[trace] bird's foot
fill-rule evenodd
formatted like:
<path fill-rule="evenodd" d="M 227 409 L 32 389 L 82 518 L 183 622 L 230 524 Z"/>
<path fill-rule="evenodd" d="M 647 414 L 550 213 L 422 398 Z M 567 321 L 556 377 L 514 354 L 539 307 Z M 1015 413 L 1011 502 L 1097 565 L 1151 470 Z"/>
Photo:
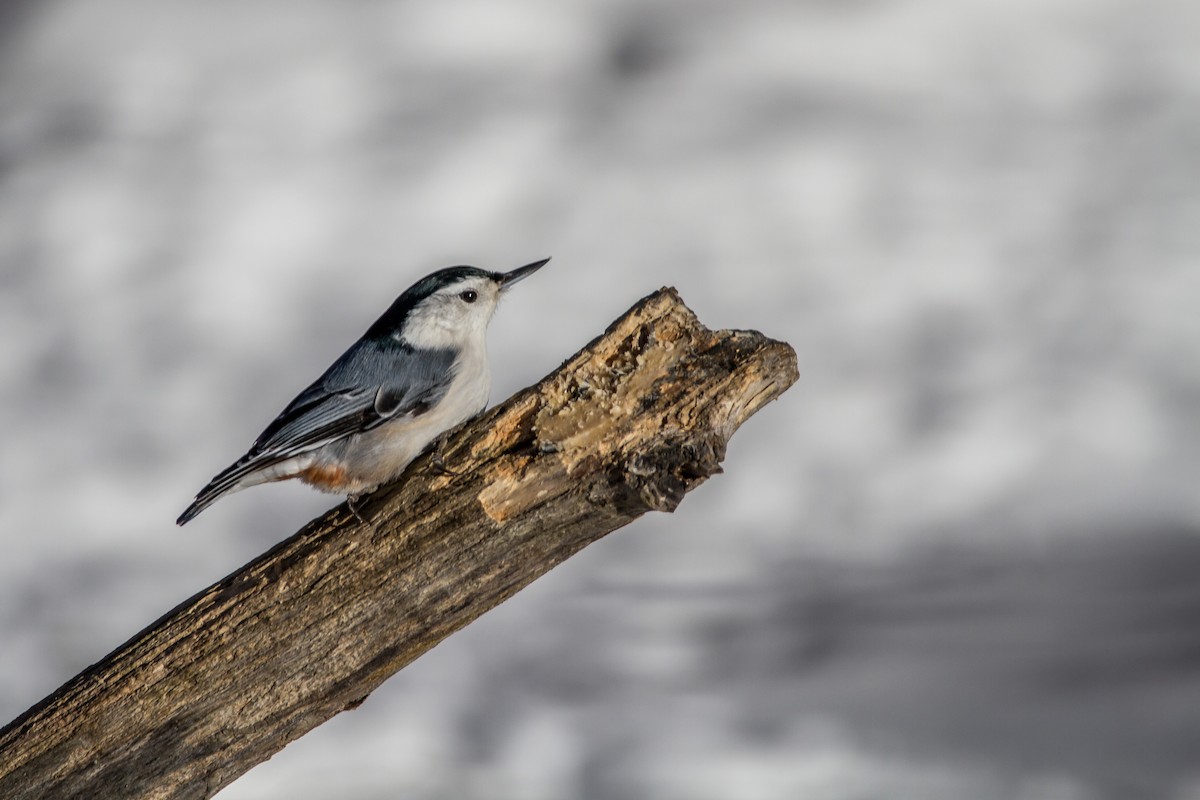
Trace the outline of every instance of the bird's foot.
<path fill-rule="evenodd" d="M 355 494 L 347 495 L 347 507 L 358 521 L 364 525 L 371 524 L 362 515 L 359 511 L 359 505 L 363 495 Z"/>
<path fill-rule="evenodd" d="M 447 437 L 441 436 L 435 444 L 430 463 L 434 470 L 439 474 L 451 476 L 457 476 L 461 474 L 460 472 L 450 468 L 444 459 Z"/>
<path fill-rule="evenodd" d="M 457 476 L 462 473 L 449 467 L 444 460 L 442 452 L 435 452 L 431 459 L 431 464 L 434 470 L 439 474 L 450 476 Z"/>

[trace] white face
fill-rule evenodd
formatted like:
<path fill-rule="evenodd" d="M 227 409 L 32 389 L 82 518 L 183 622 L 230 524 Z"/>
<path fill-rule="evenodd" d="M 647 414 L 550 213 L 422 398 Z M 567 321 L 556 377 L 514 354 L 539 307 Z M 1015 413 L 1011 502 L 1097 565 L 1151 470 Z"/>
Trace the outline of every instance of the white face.
<path fill-rule="evenodd" d="M 411 311 L 402 328 L 401 336 L 415 346 L 428 348 L 463 347 L 474 341 L 482 342 L 499 300 L 500 288 L 495 281 L 482 277 L 468 277 L 442 289 L 424 300 Z"/>

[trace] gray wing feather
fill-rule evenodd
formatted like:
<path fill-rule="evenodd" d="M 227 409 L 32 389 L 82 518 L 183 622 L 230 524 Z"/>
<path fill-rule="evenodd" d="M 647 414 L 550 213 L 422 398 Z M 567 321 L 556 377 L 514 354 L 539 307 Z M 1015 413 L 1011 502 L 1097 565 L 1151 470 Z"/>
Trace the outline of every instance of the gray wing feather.
<path fill-rule="evenodd" d="M 368 430 L 394 417 L 422 414 L 446 395 L 453 373 L 455 350 L 418 350 L 403 342 L 388 339 L 381 341 L 365 341 L 352 348 L 330 367 L 323 376 L 299 395 L 261 434 L 247 455 L 286 453 L 288 457 L 355 433 Z"/>
<path fill-rule="evenodd" d="M 361 340 L 334 363 L 323 376 L 298 395 L 262 433 L 243 457 L 213 478 L 179 519 L 182 525 L 238 483 L 244 476 L 332 442 L 375 427 L 390 419 L 423 414 L 443 398 L 448 390 L 455 366 L 456 352 L 450 349 L 418 350 L 407 343 L 390 338 Z"/>

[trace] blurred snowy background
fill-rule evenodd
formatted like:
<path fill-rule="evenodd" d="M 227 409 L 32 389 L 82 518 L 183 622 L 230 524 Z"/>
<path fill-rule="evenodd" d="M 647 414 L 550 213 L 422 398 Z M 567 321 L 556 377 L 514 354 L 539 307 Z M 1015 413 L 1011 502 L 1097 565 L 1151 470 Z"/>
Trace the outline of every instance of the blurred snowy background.
<path fill-rule="evenodd" d="M 828 0 L 515 2 L 16 0 L 0 7 L 0 722 L 9 720 L 182 599 L 238 567 L 336 501 L 299 486 L 267 486 L 223 500 L 183 531 L 171 523 L 192 495 L 418 276 L 454 262 L 506 269 L 549 254 L 553 263 L 505 302 L 492 329 L 495 402 L 542 376 L 648 291 L 674 284 L 710 327 L 756 327 L 797 347 L 802 381 L 733 438 L 724 474 L 694 493 L 674 516 L 651 516 L 588 549 L 388 682 L 361 709 L 322 726 L 224 791 L 227 800 L 382 798 L 775 800 L 1200 799 L 1200 6 L 1190 0 Z"/>

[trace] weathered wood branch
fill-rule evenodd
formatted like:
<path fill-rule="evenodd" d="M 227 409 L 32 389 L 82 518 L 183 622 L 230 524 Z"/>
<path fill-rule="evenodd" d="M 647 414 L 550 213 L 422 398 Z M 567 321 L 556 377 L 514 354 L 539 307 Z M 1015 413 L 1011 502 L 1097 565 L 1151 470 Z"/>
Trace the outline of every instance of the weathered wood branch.
<path fill-rule="evenodd" d="M 338 713 L 354 707 L 391 674 L 583 547 L 650 510 L 673 511 L 686 492 L 718 471 L 729 437 L 750 416 L 797 380 L 796 353 L 787 345 L 749 331 L 708 331 L 670 289 L 646 297 L 553 374 L 451 435 L 443 453 L 453 475 L 432 468 L 428 455 L 416 461 L 400 481 L 375 493 L 357 508 L 365 523 L 342 504 L 232 575 L 191 598 L 0 731 L 0 799 L 21 800 L 56 798 L 207 798 L 291 741 Z"/>

